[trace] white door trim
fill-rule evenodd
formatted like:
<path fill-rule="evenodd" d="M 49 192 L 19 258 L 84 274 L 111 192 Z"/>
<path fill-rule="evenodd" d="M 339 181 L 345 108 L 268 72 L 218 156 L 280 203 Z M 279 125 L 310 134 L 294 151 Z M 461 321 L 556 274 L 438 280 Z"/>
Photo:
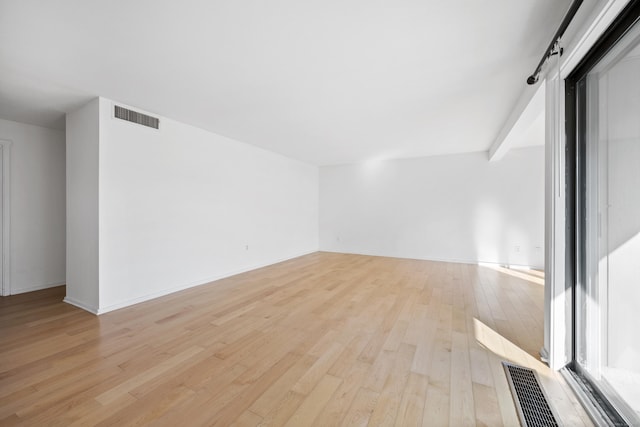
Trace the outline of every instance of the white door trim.
<path fill-rule="evenodd" d="M 573 25 L 579 25 L 576 35 L 571 40 L 561 40 L 561 44 L 565 49 L 559 66 L 554 58 L 546 68 L 546 144 L 545 148 L 546 164 L 545 195 L 545 238 L 545 296 L 544 347 L 541 351 L 552 369 L 559 370 L 572 360 L 572 287 L 566 281 L 565 269 L 566 259 L 566 245 L 573 243 L 565 241 L 565 214 L 566 210 L 565 189 L 565 154 L 566 140 L 564 130 L 565 113 L 564 92 L 564 80 L 578 64 L 624 8 L 631 0 L 603 0 L 596 3 L 587 17 Z"/>
<path fill-rule="evenodd" d="M 12 141 L 3 139 L 0 139 L 0 148 L 2 152 L 2 192 L 1 190 L 2 198 L 2 241 L 1 256 L 0 260 L 2 267 L 2 286 L 0 290 L 0 294 L 4 296 L 11 295 L 11 258 L 10 229 L 11 221 L 10 212 L 11 188 L 10 181 L 11 175 L 10 171 L 11 161 L 11 149 Z"/>

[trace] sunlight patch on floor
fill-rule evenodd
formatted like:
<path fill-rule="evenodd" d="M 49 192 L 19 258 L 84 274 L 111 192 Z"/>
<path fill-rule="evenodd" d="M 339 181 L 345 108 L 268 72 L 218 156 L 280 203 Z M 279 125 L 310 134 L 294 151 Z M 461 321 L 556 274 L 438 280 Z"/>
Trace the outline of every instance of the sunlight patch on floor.
<path fill-rule="evenodd" d="M 495 354 L 503 358 L 512 362 L 535 370 L 539 373 L 544 375 L 549 369 L 548 367 L 525 351 L 495 331 L 477 318 L 474 318 L 474 335 L 478 343 Z"/>
<path fill-rule="evenodd" d="M 487 267 L 496 271 L 518 278 L 529 281 L 529 282 L 544 286 L 544 273 L 539 271 L 535 270 L 516 268 L 508 268 L 497 264 L 482 263 L 478 264 L 483 267 Z"/>

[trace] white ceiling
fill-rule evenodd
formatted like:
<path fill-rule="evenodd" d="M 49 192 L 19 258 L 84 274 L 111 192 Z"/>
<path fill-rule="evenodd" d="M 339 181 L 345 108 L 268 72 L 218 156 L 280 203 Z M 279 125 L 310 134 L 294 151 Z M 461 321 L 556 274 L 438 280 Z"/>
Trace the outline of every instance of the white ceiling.
<path fill-rule="evenodd" d="M 0 0 L 0 117 L 49 127 L 64 126 L 64 113 L 99 95 L 318 165 L 345 163 L 388 157 L 405 157 L 488 150 L 566 11 L 571 0 L 461 0 L 457 1 L 285 0 L 190 0 L 174 1 Z"/>

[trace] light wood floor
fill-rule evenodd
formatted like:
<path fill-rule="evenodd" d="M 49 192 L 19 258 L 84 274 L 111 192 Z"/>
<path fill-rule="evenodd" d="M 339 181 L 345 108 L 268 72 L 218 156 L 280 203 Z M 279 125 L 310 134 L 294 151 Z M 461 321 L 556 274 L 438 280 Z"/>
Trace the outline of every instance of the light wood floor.
<path fill-rule="evenodd" d="M 482 266 L 326 253 L 316 253 L 97 317 L 62 302 L 64 287 L 0 299 L 0 425 L 119 425 L 150 424 L 174 426 L 211 425 L 229 426 L 280 425 L 300 426 L 365 425 L 519 425 L 500 361 L 505 359 L 537 369 L 562 421 L 568 425 L 590 425 L 587 417 L 558 375 L 538 361 L 543 335 L 543 286 L 539 273 L 497 270 Z"/>

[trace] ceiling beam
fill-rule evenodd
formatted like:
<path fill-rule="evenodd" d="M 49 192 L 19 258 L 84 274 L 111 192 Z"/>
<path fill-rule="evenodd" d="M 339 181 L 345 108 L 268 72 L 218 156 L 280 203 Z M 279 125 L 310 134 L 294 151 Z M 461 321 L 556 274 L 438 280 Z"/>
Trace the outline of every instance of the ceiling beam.
<path fill-rule="evenodd" d="M 544 112 L 545 104 L 545 83 L 539 83 L 536 85 L 526 87 L 498 135 L 496 139 L 489 149 L 489 161 L 498 161 L 520 140 L 522 136 L 530 127 L 537 118 Z"/>

